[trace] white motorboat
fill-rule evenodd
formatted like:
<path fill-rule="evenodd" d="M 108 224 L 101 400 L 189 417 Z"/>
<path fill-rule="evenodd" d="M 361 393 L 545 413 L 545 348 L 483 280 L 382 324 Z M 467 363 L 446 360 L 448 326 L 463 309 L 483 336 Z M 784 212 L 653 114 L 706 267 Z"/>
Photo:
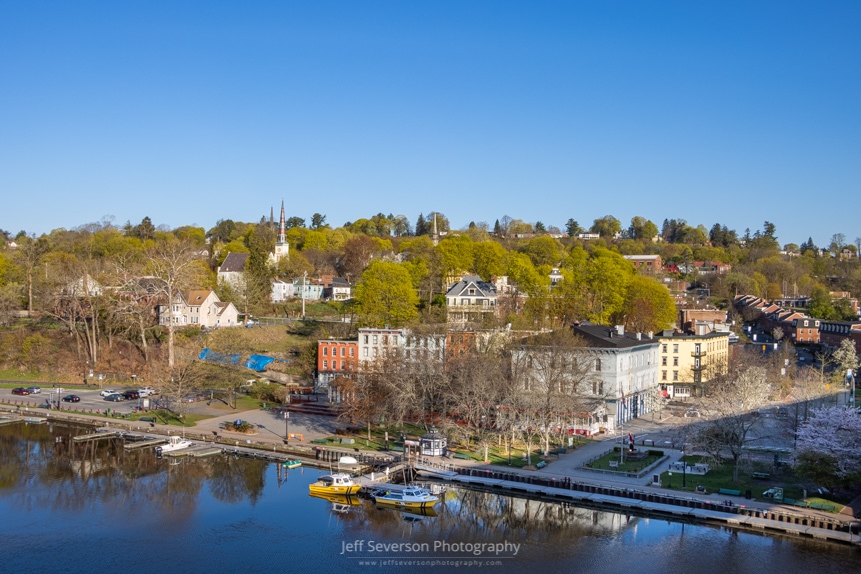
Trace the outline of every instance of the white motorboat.
<path fill-rule="evenodd" d="M 157 447 L 156 448 L 157 453 L 161 454 L 191 447 L 193 443 L 183 437 L 175 435 L 168 437 L 168 443 Z"/>
<path fill-rule="evenodd" d="M 391 506 L 411 510 L 428 508 L 434 506 L 440 499 L 436 496 L 431 494 L 428 490 L 414 486 L 409 486 L 401 490 L 389 489 L 381 489 L 375 492 L 371 495 L 374 500 L 378 505 Z"/>

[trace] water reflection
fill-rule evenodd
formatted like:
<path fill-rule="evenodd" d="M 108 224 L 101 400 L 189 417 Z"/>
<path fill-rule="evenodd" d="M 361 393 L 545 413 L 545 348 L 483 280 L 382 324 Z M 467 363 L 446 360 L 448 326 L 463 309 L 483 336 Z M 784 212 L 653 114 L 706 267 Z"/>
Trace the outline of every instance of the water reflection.
<path fill-rule="evenodd" d="M 372 501 L 353 497 L 311 497 L 307 486 L 324 472 L 302 467 L 289 471 L 277 465 L 225 455 L 202 458 L 158 459 L 153 449 L 127 450 L 117 437 L 75 443 L 72 438 L 88 431 L 70 425 L 56 424 L 0 426 L 0 514 L 6 519 L 0 522 L 0 563 L 5 571 L 35 572 L 33 556 L 64 556 L 56 571 L 82 572 L 101 571 L 103 565 L 120 561 L 130 570 L 152 566 L 154 558 L 166 572 L 226 571 L 231 570 L 326 572 L 368 572 L 354 558 L 340 554 L 348 541 L 416 542 L 421 544 L 496 543 L 520 544 L 518 555 L 502 557 L 500 571 L 519 571 L 540 565 L 542 573 L 603 571 L 688 572 L 701 568 L 695 564 L 721 564 L 725 571 L 760 572 L 763 566 L 784 572 L 846 572 L 861 569 L 856 549 L 632 516 L 456 488 L 447 489 L 431 513 L 420 514 L 376 507 Z M 433 558 L 471 554 L 451 549 L 433 552 Z M 391 567 L 390 572 L 415 572 L 415 567 Z"/>

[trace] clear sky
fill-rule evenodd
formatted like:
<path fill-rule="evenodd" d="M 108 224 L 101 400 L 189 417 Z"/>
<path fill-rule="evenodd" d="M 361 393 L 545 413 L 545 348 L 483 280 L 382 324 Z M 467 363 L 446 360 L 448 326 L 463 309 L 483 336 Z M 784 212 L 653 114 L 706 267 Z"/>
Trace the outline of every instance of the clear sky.
<path fill-rule="evenodd" d="M 288 217 L 323 213 L 332 226 L 380 213 L 404 214 L 413 224 L 420 212 L 442 211 L 454 228 L 509 217 L 561 227 L 571 217 L 587 228 L 595 218 L 613 214 L 627 227 L 633 215 L 646 216 L 660 227 L 665 217 L 756 232 L 766 220 L 776 223 L 779 242 L 826 244 L 836 232 L 851 242 L 861 234 L 857 213 L 861 188 L 861 2 L 601 1 L 568 2 L 442 1 L 69 1 L 6 0 L 0 14 L 0 229 L 40 233 L 61 227 L 69 229 L 110 216 L 117 226 L 149 216 L 156 225 L 213 227 L 219 219 L 253 222 L 285 200 Z"/>

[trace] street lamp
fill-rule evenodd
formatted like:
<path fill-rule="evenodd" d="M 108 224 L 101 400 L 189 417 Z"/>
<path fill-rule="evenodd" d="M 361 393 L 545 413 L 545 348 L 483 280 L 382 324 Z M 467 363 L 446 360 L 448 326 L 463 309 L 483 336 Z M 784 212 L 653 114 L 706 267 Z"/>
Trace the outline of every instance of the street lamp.
<path fill-rule="evenodd" d="M 681 460 L 683 465 L 683 483 L 682 481 L 683 490 L 686 486 L 686 467 L 687 465 L 685 460 L 684 445 L 682 445 L 682 456 Z"/>
<path fill-rule="evenodd" d="M 285 445 L 289 445 L 289 412 L 285 410 L 285 440 L 284 438 Z"/>

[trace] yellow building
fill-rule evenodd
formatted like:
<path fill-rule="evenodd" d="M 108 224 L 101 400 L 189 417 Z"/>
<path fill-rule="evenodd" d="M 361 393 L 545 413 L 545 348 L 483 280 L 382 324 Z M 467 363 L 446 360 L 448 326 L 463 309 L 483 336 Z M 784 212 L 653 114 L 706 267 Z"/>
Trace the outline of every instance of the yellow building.
<path fill-rule="evenodd" d="M 716 377 L 727 372 L 729 352 L 729 332 L 713 332 L 701 335 L 689 334 L 667 330 L 657 336 L 659 344 L 658 370 L 659 374 L 658 378 L 661 390 L 665 397 L 672 398 L 677 397 L 702 396 L 702 384 L 712 380 Z"/>

